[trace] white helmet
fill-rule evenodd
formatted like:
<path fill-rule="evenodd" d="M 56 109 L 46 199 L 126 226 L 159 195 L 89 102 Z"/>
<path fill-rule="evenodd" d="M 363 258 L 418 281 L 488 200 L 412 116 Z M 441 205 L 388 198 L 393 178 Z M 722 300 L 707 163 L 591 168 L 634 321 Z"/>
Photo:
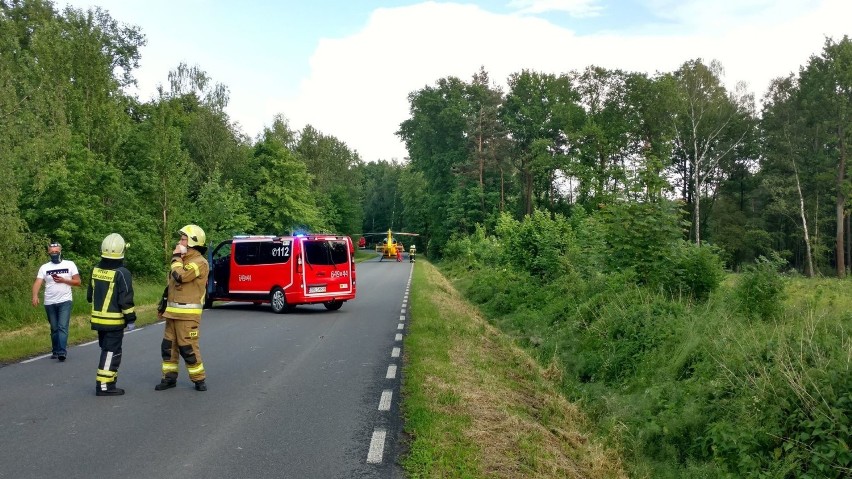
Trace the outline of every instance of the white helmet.
<path fill-rule="evenodd" d="M 112 233 L 103 240 L 101 247 L 101 255 L 103 258 L 114 259 L 120 259 L 124 258 L 125 251 L 127 246 L 122 236 L 117 233 Z"/>

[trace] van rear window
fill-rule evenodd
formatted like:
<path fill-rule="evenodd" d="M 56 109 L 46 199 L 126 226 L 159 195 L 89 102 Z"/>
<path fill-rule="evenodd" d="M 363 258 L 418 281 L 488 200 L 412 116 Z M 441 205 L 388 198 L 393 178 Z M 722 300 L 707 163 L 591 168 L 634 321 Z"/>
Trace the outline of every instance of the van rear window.
<path fill-rule="evenodd" d="M 292 246 L 290 241 L 279 242 L 263 241 L 258 242 L 243 242 L 234 244 L 234 259 L 237 264 L 242 265 L 277 264 L 285 263 L 290 259 L 292 251 Z"/>
<path fill-rule="evenodd" d="M 329 241 L 324 240 L 320 241 L 305 241 L 304 246 L 307 262 L 314 265 L 325 265 L 344 264 L 349 261 L 349 257 L 347 245 L 345 241 Z"/>

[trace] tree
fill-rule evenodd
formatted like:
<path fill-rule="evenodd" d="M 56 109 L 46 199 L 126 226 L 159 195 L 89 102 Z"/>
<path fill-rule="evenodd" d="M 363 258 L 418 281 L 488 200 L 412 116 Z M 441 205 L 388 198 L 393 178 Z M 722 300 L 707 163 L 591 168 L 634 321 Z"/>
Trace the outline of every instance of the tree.
<path fill-rule="evenodd" d="M 554 178 L 558 169 L 566 163 L 562 161 L 567 152 L 567 139 L 565 131 L 580 111 L 576 104 L 577 96 L 567 76 L 558 76 L 525 70 L 509 77 L 509 92 L 506 96 L 501 117 L 514 143 L 515 166 L 521 178 L 524 216 L 532 214 L 534 207 L 534 198 L 540 195 L 545 206 L 552 208 L 552 202 L 555 195 Z"/>
<path fill-rule="evenodd" d="M 763 132 L 764 146 L 764 160 L 761 165 L 765 184 L 773 198 L 775 207 L 785 213 L 791 209 L 787 204 L 787 198 L 794 197 L 798 208 L 798 215 L 806 249 L 805 266 L 805 274 L 809 277 L 814 276 L 813 255 L 806 211 L 805 197 L 802 186 L 803 182 L 799 158 L 806 158 L 809 153 L 816 153 L 809 162 L 804 162 L 804 166 L 814 168 L 817 164 L 818 152 L 808 152 L 809 139 L 816 131 L 807 129 L 799 100 L 798 82 L 794 76 L 774 79 L 771 84 L 765 100 L 761 124 Z M 794 180 L 790 186 L 789 178 Z"/>
<path fill-rule="evenodd" d="M 297 156 L 305 163 L 308 173 L 313 177 L 312 190 L 330 229 L 335 232 L 351 234 L 360 230 L 363 218 L 360 170 L 361 160 L 357 153 L 350 150 L 346 144 L 333 136 L 323 134 L 308 124 L 298 136 L 294 149 Z"/>
<path fill-rule="evenodd" d="M 824 134 L 822 146 L 828 155 L 835 158 L 835 211 L 836 215 L 835 256 L 836 269 L 838 277 L 845 277 L 846 273 L 844 246 L 844 220 L 846 216 L 845 209 L 849 187 L 847 175 L 847 161 L 852 140 L 852 42 L 847 35 L 839 42 L 827 39 L 821 56 L 812 56 L 808 64 L 800 73 L 800 82 L 803 99 L 803 105 L 807 112 L 809 125 L 816 125 Z"/>
<path fill-rule="evenodd" d="M 742 84 L 737 91 L 729 94 L 721 83 L 722 65 L 715 61 L 708 67 L 699 59 L 686 62 L 674 75 L 677 87 L 677 109 L 674 116 L 675 128 L 675 156 L 685 159 L 684 176 L 684 194 L 687 201 L 692 203 L 693 231 L 696 245 L 701 245 L 701 196 L 722 161 L 734 156 L 747 139 L 753 128 L 752 116 L 753 106 L 753 97 L 745 92 Z"/>
<path fill-rule="evenodd" d="M 255 145 L 255 155 L 260 160 L 263 182 L 256 194 L 258 226 L 270 233 L 282 234 L 304 228 L 311 231 L 321 231 L 327 228 L 320 211 L 317 207 L 310 187 L 312 179 L 305 166 L 293 153 L 267 134 L 264 139 Z"/>
<path fill-rule="evenodd" d="M 441 78 L 435 86 L 426 87 L 409 95 L 411 117 L 402 122 L 397 133 L 404 141 L 410 156 L 409 163 L 414 170 L 422 172 L 427 182 L 430 194 L 424 199 L 430 213 L 429 223 L 431 227 L 427 240 L 433 254 L 438 256 L 458 224 L 450 222 L 445 213 L 451 208 L 450 203 L 454 197 L 453 193 L 458 186 L 457 171 L 469 163 L 469 144 L 467 136 L 470 109 L 466 84 L 456 77 Z"/>

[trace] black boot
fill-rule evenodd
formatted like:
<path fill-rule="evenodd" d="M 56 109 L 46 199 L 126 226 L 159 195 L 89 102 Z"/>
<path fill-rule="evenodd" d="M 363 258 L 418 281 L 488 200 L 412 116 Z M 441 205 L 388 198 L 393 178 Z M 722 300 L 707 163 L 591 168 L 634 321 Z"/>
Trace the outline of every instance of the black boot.
<path fill-rule="evenodd" d="M 207 386 L 205 382 L 205 380 L 201 380 L 193 383 L 195 383 L 195 389 L 198 391 L 207 391 Z"/>
<path fill-rule="evenodd" d="M 175 387 L 176 385 L 176 380 L 162 379 L 160 383 L 155 386 L 155 391 L 160 391 Z"/>
<path fill-rule="evenodd" d="M 125 394 L 125 390 L 121 388 L 117 388 L 114 383 L 103 384 L 101 383 L 97 383 L 96 388 L 96 396 L 119 396 Z"/>

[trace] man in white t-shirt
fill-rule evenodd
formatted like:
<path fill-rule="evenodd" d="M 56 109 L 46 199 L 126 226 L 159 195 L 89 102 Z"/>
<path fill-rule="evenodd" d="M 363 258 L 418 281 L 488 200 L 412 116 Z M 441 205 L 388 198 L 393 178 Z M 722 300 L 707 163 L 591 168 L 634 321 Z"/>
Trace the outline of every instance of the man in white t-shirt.
<path fill-rule="evenodd" d="M 44 305 L 51 330 L 52 358 L 56 358 L 60 361 L 65 361 L 67 354 L 66 345 L 67 347 L 68 332 L 72 306 L 72 287 L 81 285 L 81 279 L 77 267 L 73 261 L 61 259 L 62 246 L 58 243 L 51 243 L 48 248 L 49 262 L 40 267 L 32 287 L 32 303 L 34 307 L 39 305 L 39 293 L 42 283 L 45 283 L 44 298 Z"/>

